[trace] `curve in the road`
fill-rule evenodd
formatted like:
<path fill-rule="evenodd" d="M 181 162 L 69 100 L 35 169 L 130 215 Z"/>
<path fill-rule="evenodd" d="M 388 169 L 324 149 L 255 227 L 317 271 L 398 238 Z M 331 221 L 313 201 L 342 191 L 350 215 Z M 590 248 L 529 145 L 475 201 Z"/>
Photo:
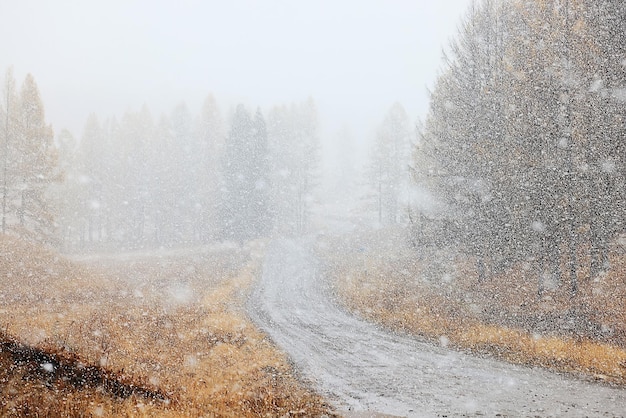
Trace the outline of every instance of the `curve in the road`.
<path fill-rule="evenodd" d="M 536 369 L 516 366 L 493 360 L 474 357 L 427 344 L 382 330 L 339 309 L 329 298 L 325 283 L 318 273 L 318 263 L 302 245 L 294 241 L 280 240 L 270 244 L 266 252 L 262 273 L 248 303 L 249 315 L 291 358 L 306 378 L 314 383 L 320 392 L 336 403 L 340 410 L 376 412 L 401 416 L 515 416 L 622 417 L 626 415 L 626 391 Z"/>

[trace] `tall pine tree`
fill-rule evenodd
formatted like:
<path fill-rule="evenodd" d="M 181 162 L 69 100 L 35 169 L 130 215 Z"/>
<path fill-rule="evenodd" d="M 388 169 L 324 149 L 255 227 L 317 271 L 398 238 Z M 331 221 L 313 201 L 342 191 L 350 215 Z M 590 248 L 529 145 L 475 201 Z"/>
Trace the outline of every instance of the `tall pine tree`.
<path fill-rule="evenodd" d="M 258 112 L 254 120 L 243 105 L 238 105 L 234 113 L 230 131 L 226 141 L 224 158 L 222 170 L 223 182 L 221 215 L 223 226 L 223 237 L 241 242 L 261 236 L 267 229 L 269 220 L 267 200 L 266 196 L 268 186 L 267 171 L 267 137 L 262 113 Z"/>

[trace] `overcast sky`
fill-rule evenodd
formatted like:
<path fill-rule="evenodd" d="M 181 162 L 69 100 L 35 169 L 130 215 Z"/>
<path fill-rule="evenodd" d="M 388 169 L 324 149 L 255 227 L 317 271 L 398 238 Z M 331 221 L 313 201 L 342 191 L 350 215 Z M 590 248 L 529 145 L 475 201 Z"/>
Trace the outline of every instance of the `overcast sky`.
<path fill-rule="evenodd" d="M 267 109 L 272 105 L 303 100 L 311 95 L 317 102 L 326 134 L 345 123 L 358 138 L 377 125 L 393 102 L 402 102 L 413 120 L 423 115 L 427 107 L 426 87 L 433 84 L 440 62 L 442 48 L 446 46 L 471 0 L 356 1 L 328 0 L 303 1 L 271 0 L 169 1 L 89 0 L 0 0 L 0 70 L 12 65 L 19 84 L 27 72 L 33 73 L 42 94 L 48 119 L 57 133 L 65 126 L 79 138 L 88 113 L 96 112 L 102 119 L 148 103 L 155 117 L 184 100 L 194 114 L 209 91 L 214 94 L 224 113 L 237 101 Z"/>

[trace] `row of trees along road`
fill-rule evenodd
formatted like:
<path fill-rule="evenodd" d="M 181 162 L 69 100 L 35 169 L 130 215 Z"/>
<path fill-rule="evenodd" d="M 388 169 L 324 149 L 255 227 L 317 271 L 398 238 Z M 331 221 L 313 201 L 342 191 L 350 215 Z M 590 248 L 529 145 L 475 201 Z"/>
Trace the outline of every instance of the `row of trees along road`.
<path fill-rule="evenodd" d="M 580 1 L 576 0 L 485 0 L 473 4 L 462 24 L 432 93 L 430 111 L 419 131 L 418 143 L 414 152 L 413 178 L 438 197 L 444 210 L 418 214 L 413 224 L 413 238 L 416 243 L 452 244 L 475 257 L 482 280 L 517 261 L 532 261 L 539 280 L 539 292 L 547 285 L 565 285 L 575 296 L 583 264 L 588 263 L 586 270 L 592 277 L 607 267 L 609 244 L 626 230 L 626 141 L 626 9 L 619 0 Z"/>
<path fill-rule="evenodd" d="M 2 216 L 1 225 L 2 233 L 12 233 L 51 244 L 55 243 L 54 207 L 52 198 L 48 192 L 52 184 L 61 180 L 57 164 L 57 154 L 53 139 L 54 135 L 52 129 L 45 121 L 44 108 L 37 85 L 32 75 L 28 74 L 18 91 L 12 70 L 8 69 L 5 74 L 0 111 L 1 127 L 0 160 L 0 177 Z"/>
<path fill-rule="evenodd" d="M 179 105 L 168 115 L 163 115 L 155 122 L 146 106 L 138 111 L 128 111 L 119 121 L 114 118 L 101 122 L 96 115 L 91 115 L 86 123 L 83 135 L 79 144 L 67 130 L 59 135 L 62 165 L 67 177 L 61 191 L 59 224 L 63 243 L 66 248 L 113 247 L 143 247 L 185 245 L 219 239 L 241 241 L 264 235 L 275 230 L 289 234 L 304 232 L 316 171 L 319 142 L 317 114 L 313 100 L 287 107 L 276 107 L 269 112 L 268 122 L 259 109 L 253 116 L 243 104 L 234 108 L 227 127 L 213 96 L 208 96 L 199 114 L 195 118 L 184 104 Z"/>

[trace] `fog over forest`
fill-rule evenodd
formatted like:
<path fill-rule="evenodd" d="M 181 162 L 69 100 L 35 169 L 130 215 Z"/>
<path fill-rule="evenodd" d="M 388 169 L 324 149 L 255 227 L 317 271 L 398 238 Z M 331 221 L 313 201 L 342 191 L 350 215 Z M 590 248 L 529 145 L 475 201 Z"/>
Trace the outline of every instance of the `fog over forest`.
<path fill-rule="evenodd" d="M 206 180 L 220 173 L 225 163 L 221 153 L 239 105 L 246 106 L 251 119 L 260 110 L 269 135 L 265 159 L 273 157 L 272 168 L 286 173 L 285 155 L 279 157 L 277 147 L 291 147 L 276 129 L 296 129 L 297 110 L 288 110 L 291 128 L 276 127 L 277 107 L 297 107 L 309 100 L 310 135 L 314 150 L 315 165 L 302 169 L 315 175 L 315 181 L 306 180 L 306 199 L 333 203 L 340 195 L 352 211 L 373 204 L 359 202 L 367 192 L 367 178 L 376 132 L 395 102 L 404 107 L 405 161 L 417 118 L 427 110 L 428 88 L 434 81 L 440 58 L 468 1 L 458 1 L 452 14 L 447 6 L 424 3 L 384 5 L 373 2 L 354 7 L 350 2 L 327 5 L 254 4 L 241 1 L 226 5 L 190 2 L 181 5 L 113 2 L 106 5 L 62 4 L 53 5 L 27 1 L 4 6 L 2 30 L 22 43 L 7 43 L 6 69 L 10 65 L 18 92 L 23 74 L 32 73 L 41 92 L 41 105 L 46 124 L 52 125 L 67 183 L 90 181 L 98 191 L 84 192 L 82 207 L 98 206 L 78 215 L 75 207 L 63 216 L 74 223 L 60 228 L 83 243 L 117 235 L 116 243 L 123 239 L 161 242 L 151 230 L 161 214 L 130 215 L 134 210 L 151 211 L 149 203 L 136 203 L 138 192 L 159 202 L 152 189 L 174 187 L 182 195 L 169 198 L 177 211 L 196 218 L 215 212 L 220 198 L 210 187 L 223 189 L 222 179 Z M 111 225 L 111 212 L 133 225 L 143 216 L 151 238 L 129 238 L 145 232 L 122 232 L 123 227 Z M 136 155 L 143 152 L 156 154 L 164 151 L 168 135 L 179 156 L 177 161 L 169 160 L 167 169 L 157 158 L 167 158 Z M 186 171 L 161 186 L 158 170 Z M 191 193 L 181 186 L 183 181 L 196 183 Z M 46 33 L 46 42 L 38 42 L 37 33 Z M 124 188 L 129 196 L 111 196 Z M 349 209 L 337 207 L 328 211 L 343 212 Z M 123 185 L 114 175 L 130 183 Z M 29 14 L 27 22 L 18 17 Z"/>
<path fill-rule="evenodd" d="M 458 0 L 446 2 L 199 2 L 27 2 L 0 3 L 0 68 L 4 70 L 0 92 L 0 330 L 0 396 L 0 415 L 16 410 L 24 415 L 51 390 L 67 405 L 86 390 L 98 391 L 103 406 L 122 402 L 136 413 L 141 398 L 158 414 L 181 407 L 181 414 L 283 415 L 324 416 L 331 412 L 364 411 L 404 416 L 514 414 L 612 416 L 626 409 L 626 12 L 619 0 Z M 41 383 L 36 389 L 18 382 L 23 373 Z M 76 400 L 76 416 L 92 408 Z M 206 375 L 223 366 L 224 376 Z M 219 406 L 205 403 L 219 394 Z"/>

